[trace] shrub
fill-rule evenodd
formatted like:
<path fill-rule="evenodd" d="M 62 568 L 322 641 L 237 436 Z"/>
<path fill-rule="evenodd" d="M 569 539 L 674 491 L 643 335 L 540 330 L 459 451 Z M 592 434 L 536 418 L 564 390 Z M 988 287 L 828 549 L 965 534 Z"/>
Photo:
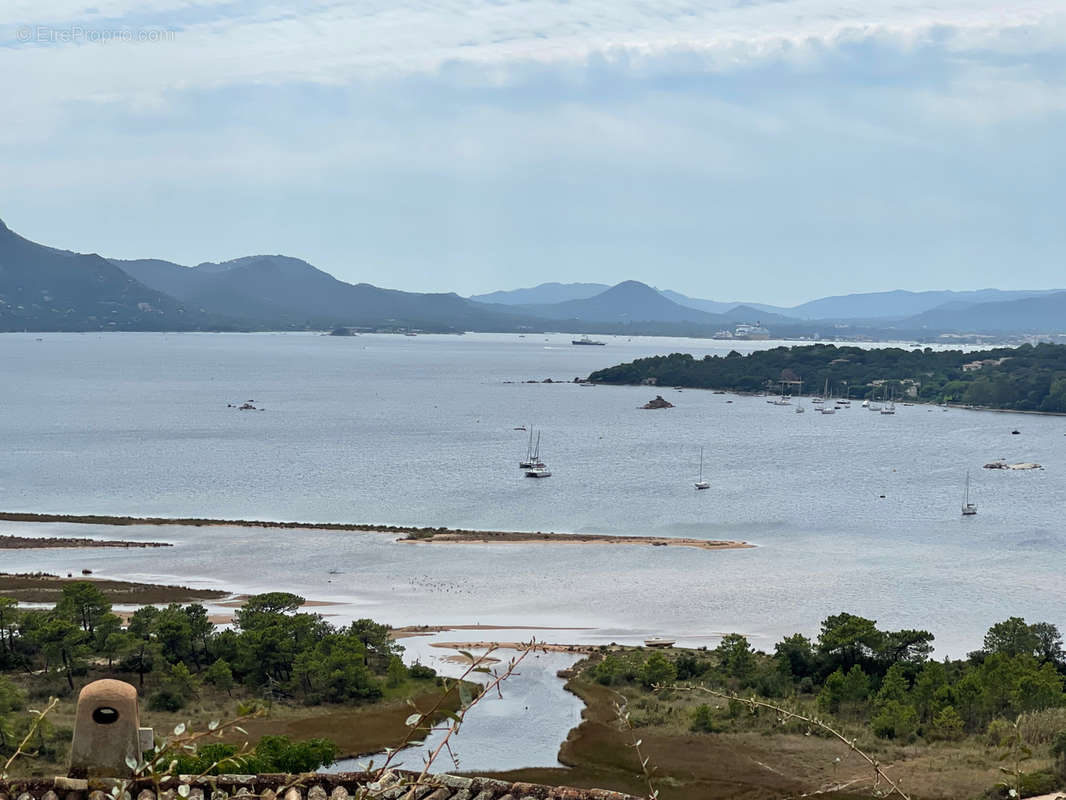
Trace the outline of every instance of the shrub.
<path fill-rule="evenodd" d="M 183 696 L 167 689 L 161 689 L 149 696 L 149 711 L 173 712 L 181 710 L 187 701 Z"/>
<path fill-rule="evenodd" d="M 964 723 L 962 719 L 952 706 L 945 706 L 931 721 L 927 736 L 928 740 L 958 741 L 964 737 Z"/>
<path fill-rule="evenodd" d="M 711 665 L 709 661 L 705 659 L 701 659 L 691 654 L 682 654 L 676 659 L 675 664 L 677 671 L 677 679 L 683 681 L 698 678 L 708 671 Z"/>
<path fill-rule="evenodd" d="M 216 659 L 204 673 L 204 680 L 213 685 L 217 688 L 228 693 L 234 687 L 235 683 L 233 675 L 228 663 L 223 659 Z"/>
<path fill-rule="evenodd" d="M 286 736 L 264 736 L 250 754 L 237 757 L 238 747 L 231 744 L 213 743 L 201 746 L 196 752 L 179 756 L 177 769 L 180 774 L 217 774 L 231 772 L 237 767 L 249 773 L 283 773 L 296 774 L 314 771 L 335 761 L 337 754 L 337 746 L 328 739 L 316 738 L 301 742 L 293 742 Z"/>
<path fill-rule="evenodd" d="M 661 653 L 653 653 L 643 664 L 640 674 L 640 681 L 647 688 L 660 685 L 669 685 L 677 679 L 677 669 L 674 664 Z"/>
<path fill-rule="evenodd" d="M 1051 748 L 1051 754 L 1054 759 L 1055 768 L 1061 778 L 1066 780 L 1066 729 L 1059 732 L 1054 738 Z"/>
<path fill-rule="evenodd" d="M 993 748 L 1008 747 L 1013 738 L 1014 734 L 1014 726 L 1006 720 L 997 718 L 991 721 L 986 729 L 985 742 L 986 746 Z"/>
<path fill-rule="evenodd" d="M 436 677 L 436 671 L 432 668 L 416 662 L 407 669 L 410 676 L 415 679 L 431 679 Z"/>
<path fill-rule="evenodd" d="M 403 684 L 406 680 L 409 674 L 408 670 L 398 656 L 392 656 L 387 667 L 387 685 L 394 688 Z"/>
<path fill-rule="evenodd" d="M 916 710 L 912 706 L 896 700 L 889 700 L 883 704 L 880 710 L 872 720 L 871 727 L 876 736 L 881 738 L 899 740 L 905 742 L 911 741 L 915 738 L 918 727 L 918 716 Z"/>
<path fill-rule="evenodd" d="M 691 718 L 690 730 L 694 732 L 703 733 L 713 733 L 717 731 L 713 711 L 708 704 L 701 704 L 692 711 Z"/>
<path fill-rule="evenodd" d="M 602 685 L 609 686 L 619 683 L 623 680 L 625 668 L 621 660 L 616 656 L 612 655 L 608 655 L 592 669 L 592 674 L 594 680 Z"/>
<path fill-rule="evenodd" d="M 1025 797 L 1032 797 L 1049 794 L 1056 791 L 1059 785 L 1059 778 L 1050 771 L 1045 770 L 1022 774 L 1020 782 L 1020 796 Z"/>
<path fill-rule="evenodd" d="M 0 714 L 16 711 L 21 711 L 25 705 L 25 699 L 22 693 L 12 684 L 1 676 L 0 679 Z"/>

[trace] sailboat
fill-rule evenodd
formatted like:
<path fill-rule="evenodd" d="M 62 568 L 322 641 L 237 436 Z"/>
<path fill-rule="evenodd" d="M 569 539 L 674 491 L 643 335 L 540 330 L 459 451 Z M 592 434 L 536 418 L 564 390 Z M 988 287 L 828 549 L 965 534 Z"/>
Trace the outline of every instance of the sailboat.
<path fill-rule="evenodd" d="M 869 403 L 867 407 L 870 411 L 880 411 L 882 407 L 877 400 L 877 394 L 875 389 L 873 398 Z"/>
<path fill-rule="evenodd" d="M 829 389 L 829 380 L 827 377 L 822 400 L 823 405 L 819 410 L 821 414 L 835 414 L 835 407 L 825 404 L 832 399 Z"/>
<path fill-rule="evenodd" d="M 540 438 L 540 433 L 538 432 L 535 445 L 529 461 L 529 465 L 526 469 L 524 476 L 534 478 L 543 478 L 550 477 L 552 473 L 548 470 L 546 465 L 541 461 L 539 456 Z"/>
<path fill-rule="evenodd" d="M 529 427 L 529 438 L 527 446 L 527 454 L 525 460 L 519 462 L 520 469 L 541 468 L 545 466 L 539 459 L 539 435 L 538 433 L 536 452 L 534 450 L 534 444 L 533 435 L 534 429 L 531 424 Z"/>
<path fill-rule="evenodd" d="M 971 503 L 969 499 L 970 474 L 967 470 L 963 505 L 962 506 L 962 516 L 971 516 L 977 514 L 977 507 L 975 503 Z"/>
<path fill-rule="evenodd" d="M 896 414 L 894 400 L 894 395 L 890 395 L 890 398 L 888 406 L 880 409 L 880 414 L 885 415 L 892 415 Z"/>
<path fill-rule="evenodd" d="M 710 486 L 709 482 L 704 481 L 703 476 L 703 456 L 704 450 L 702 446 L 700 449 L 700 458 L 699 479 L 694 485 L 696 490 L 701 490 L 708 489 Z"/>

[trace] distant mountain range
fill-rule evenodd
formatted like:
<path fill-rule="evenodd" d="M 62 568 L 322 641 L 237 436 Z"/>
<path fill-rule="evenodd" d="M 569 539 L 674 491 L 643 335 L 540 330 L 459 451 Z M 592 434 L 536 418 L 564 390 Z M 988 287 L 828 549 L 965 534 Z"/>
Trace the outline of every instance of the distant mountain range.
<path fill-rule="evenodd" d="M 174 298 L 140 283 L 120 268 L 96 254 L 80 254 L 39 245 L 16 235 L 0 220 L 0 330 L 173 330 L 185 330 L 222 324 L 197 311 L 187 311 L 184 305 Z"/>
<path fill-rule="evenodd" d="M 593 297 L 611 288 L 609 285 L 596 283 L 567 283 L 547 282 L 531 288 L 506 291 L 497 291 L 485 294 L 471 296 L 469 299 L 477 302 L 510 305 L 534 305 L 551 304 Z"/>
<path fill-rule="evenodd" d="M 909 324 L 931 330 L 971 331 L 989 333 L 997 333 L 1003 331 L 1040 331 L 1050 333 L 1066 333 L 1066 290 L 1053 293 L 1045 293 L 1016 300 L 988 302 L 960 306 L 946 304 L 908 319 Z"/>
<path fill-rule="evenodd" d="M 837 321 L 854 320 L 903 321 L 912 322 L 909 318 L 934 310 L 961 310 L 980 304 L 1006 302 L 1048 295 L 1064 291 L 1060 289 L 1034 290 L 1009 290 L 987 289 L 968 291 L 933 291 L 915 292 L 903 290 L 854 294 L 821 298 L 791 307 L 784 307 L 752 302 L 732 302 L 695 298 L 667 289 L 657 289 L 658 293 L 679 305 L 713 314 L 726 315 L 739 321 L 752 320 L 752 314 L 761 315 L 767 320 L 786 318 L 808 321 Z M 472 296 L 472 300 L 517 305 L 544 303 L 557 303 L 567 300 L 590 298 L 610 288 L 602 283 L 576 283 L 572 284 L 546 283 L 536 287 Z"/>
<path fill-rule="evenodd" d="M 645 322 L 696 323 L 710 325 L 722 324 L 721 317 L 678 304 L 645 284 L 635 281 L 624 281 L 591 297 L 554 303 L 516 306 L 531 315 L 545 319 L 566 320 L 579 320 L 589 322 L 622 323 Z"/>
<path fill-rule="evenodd" d="M 302 260 L 280 255 L 261 255 L 240 258 L 222 263 L 203 263 L 194 267 L 187 267 L 160 260 L 111 261 L 142 283 L 176 298 L 188 306 L 257 327 L 267 324 L 289 328 L 328 328 L 338 326 L 392 327 L 415 327 L 439 330 L 496 330 L 513 324 L 512 316 L 466 300 L 455 294 L 423 294 L 384 289 L 363 283 L 354 285 L 340 281 Z"/>
<path fill-rule="evenodd" d="M 1026 291 L 918 292 L 896 291 L 823 298 L 790 308 L 699 299 L 631 280 L 614 285 L 549 283 L 525 289 L 462 298 L 453 293 L 424 294 L 346 283 L 300 259 L 279 255 L 259 255 L 189 267 L 158 259 L 119 260 L 55 249 L 21 238 L 0 222 L 0 330 L 229 330 L 363 328 L 378 330 L 487 331 L 567 330 L 572 332 L 708 336 L 742 322 L 760 322 L 778 336 L 800 336 L 845 327 L 849 334 L 873 337 L 919 336 L 934 332 L 1060 332 L 1066 329 L 1066 291 L 1042 290 Z"/>
<path fill-rule="evenodd" d="M 994 289 L 984 289 L 972 291 L 936 291 L 914 292 L 902 290 L 828 297 L 810 301 L 794 307 L 780 310 L 783 314 L 801 319 L 897 319 L 902 320 L 939 308 L 964 308 L 982 304 L 1019 300 L 1052 293 L 1063 290 L 1006 291 Z"/>

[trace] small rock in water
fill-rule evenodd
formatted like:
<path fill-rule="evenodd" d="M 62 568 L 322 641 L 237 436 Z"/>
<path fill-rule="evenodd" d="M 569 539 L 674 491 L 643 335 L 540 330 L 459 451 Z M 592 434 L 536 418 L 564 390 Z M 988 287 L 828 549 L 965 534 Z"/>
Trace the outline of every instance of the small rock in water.
<path fill-rule="evenodd" d="M 654 399 L 650 401 L 641 407 L 643 409 L 653 409 L 670 408 L 674 407 L 673 404 L 665 400 L 661 395 L 657 395 Z"/>

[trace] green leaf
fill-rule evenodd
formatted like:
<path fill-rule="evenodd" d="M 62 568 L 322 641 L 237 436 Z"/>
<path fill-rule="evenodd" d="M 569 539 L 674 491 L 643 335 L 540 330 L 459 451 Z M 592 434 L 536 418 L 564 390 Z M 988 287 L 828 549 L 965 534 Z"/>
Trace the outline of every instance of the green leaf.
<path fill-rule="evenodd" d="M 190 788 L 188 784 L 182 784 L 177 787 L 177 791 L 178 795 L 184 798 L 188 797 L 190 793 Z"/>
<path fill-rule="evenodd" d="M 411 727 L 415 725 L 421 720 L 422 716 L 420 713 L 415 713 L 407 717 L 404 724 L 408 727 Z"/>
<path fill-rule="evenodd" d="M 185 723 L 180 723 L 175 727 L 173 732 L 175 736 L 179 736 L 185 733 L 186 729 Z"/>
<path fill-rule="evenodd" d="M 461 683 L 459 689 L 460 699 L 461 705 L 465 706 L 469 705 L 472 700 L 472 697 L 469 689 L 466 683 Z"/>
<path fill-rule="evenodd" d="M 220 723 L 218 720 L 214 720 L 208 723 L 208 731 L 214 731 L 219 727 Z"/>
<path fill-rule="evenodd" d="M 132 756 L 126 756 L 125 761 L 126 766 L 132 771 L 136 771 L 138 764 L 138 760 Z"/>

